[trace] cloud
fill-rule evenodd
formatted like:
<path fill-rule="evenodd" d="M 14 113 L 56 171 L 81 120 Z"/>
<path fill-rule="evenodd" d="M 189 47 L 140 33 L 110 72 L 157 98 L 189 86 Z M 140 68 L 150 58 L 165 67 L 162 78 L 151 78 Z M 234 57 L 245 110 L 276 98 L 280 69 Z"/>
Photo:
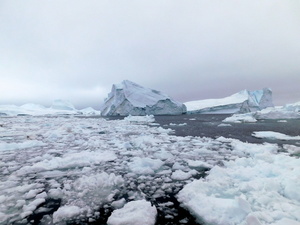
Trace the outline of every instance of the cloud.
<path fill-rule="evenodd" d="M 154 88 L 165 92 L 181 101 L 209 98 L 223 97 L 245 88 L 254 89 L 269 87 L 278 92 L 277 98 L 279 103 L 300 100 L 300 93 L 294 87 L 300 80 L 299 72 L 300 30 L 299 3 L 293 0 L 283 1 L 263 1 L 259 0 L 245 1 L 229 0 L 197 1 L 193 0 L 186 2 L 176 0 L 158 1 L 99 1 L 93 0 L 86 2 L 75 0 L 30 1 L 20 2 L 6 0 L 0 3 L 0 49 L 0 74 L 6 81 L 5 94 L 0 96 L 0 102 L 35 101 L 42 102 L 60 95 L 60 99 L 66 97 L 79 107 L 91 105 L 95 107 L 102 102 L 113 83 L 118 83 L 125 79 L 129 79 L 147 87 Z M 293 95 L 286 94 L 291 90 L 296 90 Z M 26 94 L 26 89 L 31 89 L 30 94 Z"/>

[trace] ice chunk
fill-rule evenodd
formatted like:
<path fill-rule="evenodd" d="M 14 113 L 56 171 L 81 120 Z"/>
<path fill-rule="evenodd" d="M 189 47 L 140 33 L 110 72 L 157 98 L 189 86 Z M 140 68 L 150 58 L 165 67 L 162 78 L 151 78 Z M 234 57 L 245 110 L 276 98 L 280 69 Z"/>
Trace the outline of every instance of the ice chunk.
<path fill-rule="evenodd" d="M 252 113 L 246 113 L 244 114 L 235 114 L 230 117 L 225 118 L 223 121 L 223 122 L 228 123 L 243 123 L 241 122 L 248 123 L 254 123 L 258 121 L 254 118 Z"/>
<path fill-rule="evenodd" d="M 107 224 L 110 225 L 154 225 L 156 220 L 157 212 L 156 208 L 155 206 L 151 206 L 151 203 L 146 201 L 147 200 L 138 200 L 136 201 L 132 201 L 126 204 L 123 208 L 115 210 L 108 219 Z"/>
<path fill-rule="evenodd" d="M 183 170 L 176 170 L 176 171 L 172 173 L 171 178 L 174 180 L 185 180 L 189 179 L 192 175 L 191 173 L 182 171 Z"/>
<path fill-rule="evenodd" d="M 143 87 L 137 84 L 127 80 L 124 80 L 121 84 L 113 85 L 112 89 L 104 103 L 101 107 L 101 115 L 106 116 L 124 116 L 131 115 L 135 116 L 152 115 L 174 115 L 186 113 L 186 109 L 185 105 L 174 100 L 165 94 L 158 91 Z"/>
<path fill-rule="evenodd" d="M 164 162 L 159 159 L 144 158 L 136 157 L 135 157 L 132 162 L 131 162 L 128 164 L 131 171 L 138 174 L 152 174 L 161 167 L 164 163 Z"/>
<path fill-rule="evenodd" d="M 57 223 L 59 222 L 66 221 L 80 215 L 82 211 L 78 206 L 70 205 L 66 205 L 61 207 L 56 211 L 54 212 L 53 217 L 53 223 Z"/>
<path fill-rule="evenodd" d="M 126 201 L 123 197 L 122 199 L 112 202 L 111 205 L 114 209 L 118 209 L 123 207 L 125 205 Z"/>
<path fill-rule="evenodd" d="M 187 160 L 188 166 L 191 167 L 195 167 L 193 168 L 197 167 L 210 168 L 213 166 L 208 163 L 201 160 Z"/>

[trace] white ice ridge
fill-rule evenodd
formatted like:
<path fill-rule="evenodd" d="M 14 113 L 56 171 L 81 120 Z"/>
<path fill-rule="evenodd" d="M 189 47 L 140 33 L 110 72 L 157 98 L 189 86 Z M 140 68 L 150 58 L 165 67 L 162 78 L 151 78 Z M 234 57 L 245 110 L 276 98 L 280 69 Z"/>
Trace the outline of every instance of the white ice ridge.
<path fill-rule="evenodd" d="M 101 115 L 106 116 L 126 116 L 131 115 L 135 116 L 154 115 L 175 115 L 182 114 L 186 112 L 186 108 L 183 104 L 176 101 L 167 95 L 161 92 L 147 88 L 141 86 L 128 80 L 124 80 L 121 84 L 113 84 L 112 89 L 104 103 L 101 107 Z"/>
<path fill-rule="evenodd" d="M 280 120 L 277 122 L 287 122 L 286 119 L 299 119 L 300 117 L 300 102 L 299 102 L 292 104 L 288 104 L 284 106 L 271 107 L 255 112 L 246 113 L 242 114 L 236 114 L 229 117 L 222 121 L 225 122 L 231 123 L 250 122 L 256 122 L 257 120 L 268 119 L 275 119 Z"/>
<path fill-rule="evenodd" d="M 64 100 L 54 100 L 51 106 L 52 107 L 47 108 L 42 105 L 32 103 L 28 103 L 20 106 L 12 105 L 0 105 L 0 116 L 7 116 L 28 115 L 38 116 L 47 115 L 96 115 L 100 115 L 100 111 L 94 110 L 93 108 L 89 107 L 84 109 L 78 110 L 68 101 Z"/>
<path fill-rule="evenodd" d="M 192 101 L 184 103 L 187 108 L 187 112 L 192 114 L 195 113 L 216 113 L 220 114 L 235 113 L 242 113 L 260 110 L 269 107 L 273 106 L 272 99 L 272 93 L 271 89 L 265 88 L 261 90 L 252 91 L 244 90 L 228 97 L 217 99 L 208 99 L 204 100 Z"/>
<path fill-rule="evenodd" d="M 295 223 L 299 222 L 299 211 L 300 199 L 298 190 L 300 165 L 298 157 L 299 147 L 291 145 L 283 145 L 284 153 L 277 153 L 278 145 L 257 145 L 244 143 L 234 140 L 222 138 L 215 139 L 195 137 L 182 137 L 170 135 L 171 130 L 136 123 L 131 120 L 106 120 L 102 118 L 46 117 L 0 117 L 0 224 L 27 224 L 35 222 L 37 224 L 68 224 L 73 223 L 82 224 L 95 223 L 106 216 L 100 209 L 114 209 L 110 221 L 126 221 L 129 217 L 121 213 L 143 205 L 141 213 L 149 209 L 151 215 L 147 221 L 152 224 L 157 212 L 165 212 L 165 218 L 171 218 L 179 214 L 172 202 L 157 202 L 171 194 L 175 194 L 187 185 L 180 194 L 180 201 L 198 218 L 207 207 L 215 210 L 209 210 L 204 214 L 208 217 L 216 217 L 220 218 L 224 215 L 230 215 L 233 222 L 239 218 L 243 221 L 246 209 L 248 221 L 260 220 L 262 224 L 282 224 L 287 221 Z M 193 206 L 189 199 L 208 201 L 203 207 Z M 212 168 L 207 179 L 196 181 L 203 173 Z M 141 221 L 139 213 L 131 221 Z M 149 117 L 137 119 L 139 121 L 148 121 Z M 236 210 L 235 203 L 242 207 Z M 151 206 L 150 202 L 154 203 L 155 207 Z M 210 205 L 215 202 L 218 206 Z M 197 188 L 199 184 L 203 188 Z"/>
<path fill-rule="evenodd" d="M 233 151 L 246 152 L 252 157 L 244 157 L 238 158 L 232 161 L 224 161 L 224 167 L 214 166 L 207 177 L 193 182 L 187 185 L 179 192 L 178 197 L 179 201 L 199 220 L 209 224 L 222 225 L 252 225 L 275 224 L 283 224 L 283 221 L 291 221 L 287 224 L 300 224 L 300 193 L 297 191 L 300 186 L 300 166 L 299 159 L 282 154 L 276 154 L 278 146 L 269 144 L 265 145 L 248 144 L 232 139 L 227 139 L 228 143 L 233 146 Z M 222 138 L 225 142 L 227 140 Z"/>

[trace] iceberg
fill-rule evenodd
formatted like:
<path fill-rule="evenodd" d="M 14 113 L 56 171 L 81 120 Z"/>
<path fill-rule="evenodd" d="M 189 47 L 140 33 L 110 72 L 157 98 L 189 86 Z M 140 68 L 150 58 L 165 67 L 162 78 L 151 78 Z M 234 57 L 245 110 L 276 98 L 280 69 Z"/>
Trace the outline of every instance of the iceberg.
<path fill-rule="evenodd" d="M 254 114 L 254 117 L 258 119 L 299 119 L 300 117 L 300 102 L 298 102 L 291 104 L 287 104 L 284 106 L 275 107 L 271 108 L 267 108 L 263 110 L 259 111 Z"/>
<path fill-rule="evenodd" d="M 120 84 L 113 84 L 112 89 L 104 103 L 101 107 L 101 116 L 126 116 L 130 115 L 134 116 L 155 115 L 178 115 L 186 113 L 186 109 L 185 105 L 181 103 L 174 100 L 167 95 L 158 91 L 143 87 L 133 82 L 125 80 Z"/>
<path fill-rule="evenodd" d="M 96 115 L 100 115 L 100 111 L 98 111 L 92 108 L 93 107 L 88 107 L 84 109 L 78 110 L 73 106 L 73 104 L 68 101 L 64 100 L 55 100 L 52 105 L 52 106 L 48 108 L 42 105 L 31 103 L 27 103 L 23 105 L 19 106 L 13 105 L 0 105 L 0 116 L 18 116 L 25 115 L 30 116 L 34 116 L 55 115 L 53 116 L 62 115 L 84 115 L 89 116 Z"/>
<path fill-rule="evenodd" d="M 91 107 L 89 107 L 79 110 L 82 114 L 87 115 L 100 115 L 100 111 L 98 111 Z"/>
<path fill-rule="evenodd" d="M 51 107 L 52 109 L 61 110 L 75 110 L 75 108 L 73 104 L 68 101 L 59 99 L 55 100 L 54 100 Z"/>
<path fill-rule="evenodd" d="M 293 104 L 288 104 L 284 106 L 269 107 L 259 111 L 242 114 L 236 114 L 229 117 L 223 120 L 223 122 L 230 123 L 252 122 L 256 122 L 258 120 L 264 120 L 269 119 L 280 120 L 277 122 L 287 122 L 283 119 L 299 119 L 300 117 L 300 102 L 297 102 Z"/>
<path fill-rule="evenodd" d="M 270 88 L 265 88 L 261 90 L 252 91 L 244 90 L 230 96 L 224 98 L 218 99 L 208 99 L 204 100 L 192 101 L 184 103 L 187 108 L 187 112 L 190 114 L 221 114 L 242 113 L 253 112 L 264 109 L 268 107 L 273 107 L 272 98 L 272 92 Z"/>

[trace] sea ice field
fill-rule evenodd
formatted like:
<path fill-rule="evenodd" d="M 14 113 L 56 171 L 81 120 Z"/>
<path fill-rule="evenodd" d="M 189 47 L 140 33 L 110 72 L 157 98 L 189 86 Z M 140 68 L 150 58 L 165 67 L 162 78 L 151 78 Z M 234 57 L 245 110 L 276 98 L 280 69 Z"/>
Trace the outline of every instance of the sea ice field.
<path fill-rule="evenodd" d="M 0 117 L 0 224 L 56 224 L 60 225 L 79 224 L 138 225 L 173 224 L 234 225 L 300 225 L 300 137 L 280 130 L 264 130 L 273 126 L 253 121 L 246 126 L 253 128 L 247 135 L 252 140 L 259 140 L 256 144 L 243 139 L 219 135 L 204 137 L 200 127 L 199 135 L 179 135 L 192 124 L 200 120 L 196 115 L 179 116 L 177 121 L 150 116 L 136 117 L 131 116 L 116 120 L 104 118 L 79 117 L 72 115 L 62 116 L 8 116 Z M 208 126 L 213 126 L 215 130 L 240 129 L 244 123 L 236 124 L 213 120 L 203 122 Z M 278 120 L 282 127 L 290 121 Z"/>

